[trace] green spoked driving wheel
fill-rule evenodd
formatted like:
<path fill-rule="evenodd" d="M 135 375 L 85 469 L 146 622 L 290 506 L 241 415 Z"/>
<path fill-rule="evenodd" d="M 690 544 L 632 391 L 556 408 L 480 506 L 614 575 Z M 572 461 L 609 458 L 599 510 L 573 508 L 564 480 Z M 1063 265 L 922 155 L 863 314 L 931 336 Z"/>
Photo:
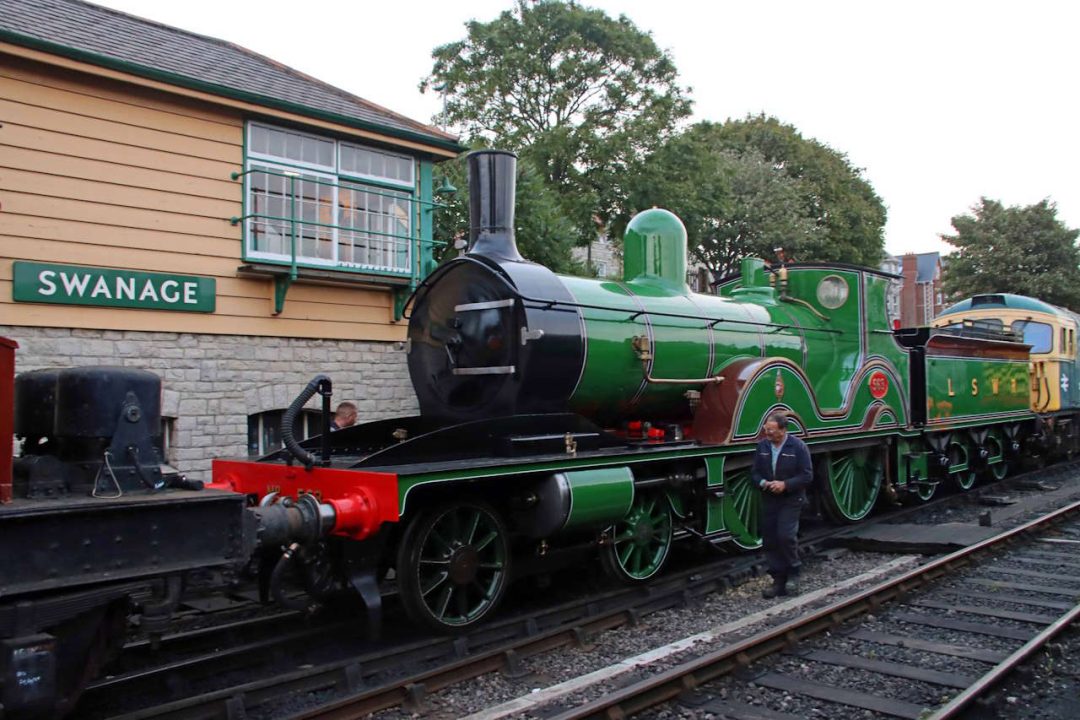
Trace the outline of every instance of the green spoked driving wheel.
<path fill-rule="evenodd" d="M 659 573 L 668 558 L 673 536 L 673 523 L 671 505 L 662 493 L 650 492 L 637 493 L 628 513 L 609 530 L 609 541 L 602 547 L 601 558 L 605 571 L 622 582 L 631 583 L 644 582 Z"/>
<path fill-rule="evenodd" d="M 494 509 L 483 503 L 462 500 L 420 513 L 411 520 L 402 538 L 398 552 L 399 589 L 402 601 L 410 617 L 429 626 L 445 631 L 466 628 L 488 616 L 498 606 L 509 579 L 510 549 L 506 527 Z"/>
<path fill-rule="evenodd" d="M 881 490 L 883 471 L 882 453 L 880 447 L 866 447 L 830 453 L 826 456 L 827 476 L 823 496 L 825 509 L 833 520 L 843 523 L 855 522 L 863 519 L 871 512 Z"/>
<path fill-rule="evenodd" d="M 730 531 L 732 542 L 739 547 L 745 549 L 758 549 L 762 543 L 759 529 L 761 497 L 761 491 L 752 484 L 749 468 L 726 474 L 722 510 L 725 527 Z"/>
<path fill-rule="evenodd" d="M 927 482 L 916 485 L 915 494 L 918 499 L 923 502 L 928 502 L 936 493 L 938 486 L 937 482 Z"/>
<path fill-rule="evenodd" d="M 986 444 L 986 448 L 988 452 L 988 464 L 987 469 L 989 476 L 995 480 L 1001 480 L 1009 473 L 1009 466 L 1005 456 L 1004 445 L 1001 439 L 998 435 L 992 433 L 987 437 Z"/>
<path fill-rule="evenodd" d="M 977 472 L 972 468 L 970 463 L 971 453 L 968 446 L 957 442 L 949 444 L 948 453 L 949 463 L 948 476 L 951 483 L 960 490 L 966 492 L 974 486 L 977 478 Z"/>

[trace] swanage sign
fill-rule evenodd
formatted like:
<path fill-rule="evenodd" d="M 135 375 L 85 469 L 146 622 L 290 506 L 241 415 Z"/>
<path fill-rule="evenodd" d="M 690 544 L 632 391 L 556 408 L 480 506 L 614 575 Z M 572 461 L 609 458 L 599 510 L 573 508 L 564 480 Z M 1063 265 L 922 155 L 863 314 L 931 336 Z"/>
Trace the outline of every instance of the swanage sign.
<path fill-rule="evenodd" d="M 13 300 L 21 302 L 49 303 L 198 312 L 213 312 L 215 308 L 216 279 L 210 278 L 81 266 L 73 266 L 17 261 L 13 265 Z"/>

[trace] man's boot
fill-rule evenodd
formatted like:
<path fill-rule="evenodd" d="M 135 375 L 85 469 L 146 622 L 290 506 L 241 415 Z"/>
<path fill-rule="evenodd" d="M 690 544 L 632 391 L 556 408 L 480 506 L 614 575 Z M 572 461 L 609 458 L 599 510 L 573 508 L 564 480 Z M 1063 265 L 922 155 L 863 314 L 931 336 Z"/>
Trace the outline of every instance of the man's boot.
<path fill-rule="evenodd" d="M 788 577 L 785 589 L 787 595 L 798 595 L 800 591 L 800 577 L 796 574 Z"/>
<path fill-rule="evenodd" d="M 766 599 L 771 599 L 785 594 L 784 582 L 777 578 L 773 578 L 773 581 L 771 585 L 762 591 L 762 597 Z"/>

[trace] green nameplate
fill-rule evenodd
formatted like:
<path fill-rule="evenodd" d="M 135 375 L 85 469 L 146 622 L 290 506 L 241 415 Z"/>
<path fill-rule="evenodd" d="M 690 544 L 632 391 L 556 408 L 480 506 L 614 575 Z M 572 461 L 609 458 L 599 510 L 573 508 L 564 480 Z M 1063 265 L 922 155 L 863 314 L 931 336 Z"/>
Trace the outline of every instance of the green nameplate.
<path fill-rule="evenodd" d="M 216 281 L 212 278 L 90 267 L 16 261 L 13 265 L 13 300 L 20 302 L 48 303 L 108 307 L 119 307 L 208 313 L 215 311 Z"/>

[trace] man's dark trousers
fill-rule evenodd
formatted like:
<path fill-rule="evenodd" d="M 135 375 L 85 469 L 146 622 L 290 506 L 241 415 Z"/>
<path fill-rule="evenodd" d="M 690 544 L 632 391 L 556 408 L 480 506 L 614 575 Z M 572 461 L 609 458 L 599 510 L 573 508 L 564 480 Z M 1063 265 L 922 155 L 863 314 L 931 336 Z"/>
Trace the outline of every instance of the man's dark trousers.
<path fill-rule="evenodd" d="M 767 493 L 762 497 L 763 507 L 761 532 L 769 574 L 781 585 L 785 584 L 789 576 L 797 576 L 800 572 L 801 563 L 799 559 L 797 538 L 800 515 L 806 502 L 805 494 L 801 493 L 785 496 L 774 496 Z"/>

